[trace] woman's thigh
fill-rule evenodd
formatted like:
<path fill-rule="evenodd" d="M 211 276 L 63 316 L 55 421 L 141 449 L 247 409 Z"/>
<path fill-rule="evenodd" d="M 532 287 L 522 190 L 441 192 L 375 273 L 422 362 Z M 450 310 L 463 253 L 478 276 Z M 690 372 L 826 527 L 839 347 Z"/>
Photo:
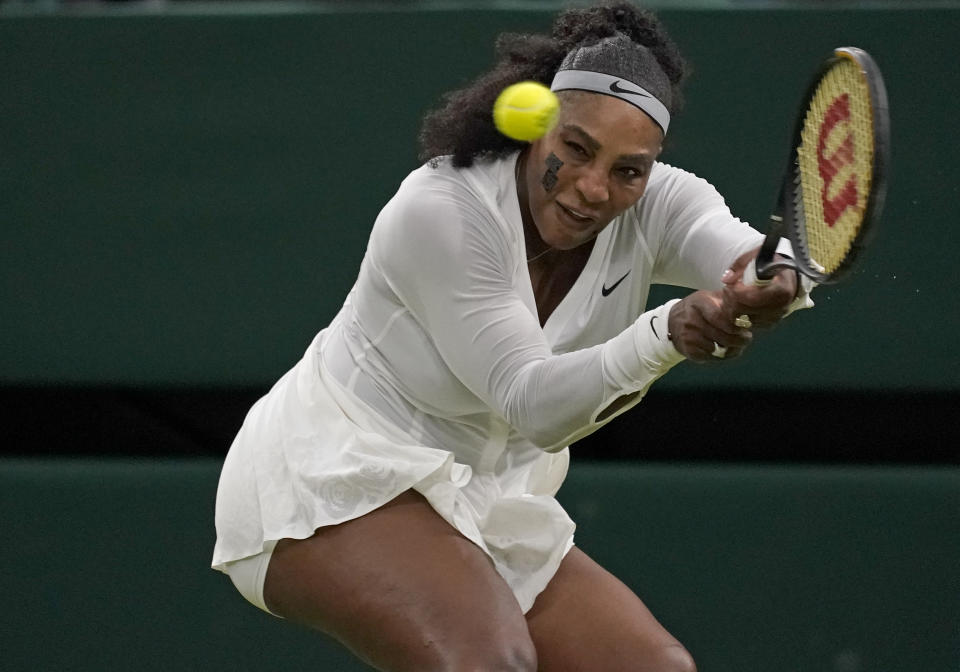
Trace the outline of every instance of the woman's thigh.
<path fill-rule="evenodd" d="M 522 612 L 508 585 L 496 572 L 487 555 L 442 519 L 418 493 L 410 491 L 365 516 L 339 525 L 321 528 L 308 540 L 280 540 L 273 553 L 264 584 L 264 601 L 271 612 L 332 635 L 368 663 L 383 670 L 536 670 L 536 656 Z"/>
<path fill-rule="evenodd" d="M 526 616 L 530 633 L 538 653 L 539 669 L 543 672 L 592 671 L 615 672 L 693 672 L 695 668 L 692 658 L 681 644 L 658 622 L 636 594 L 575 546 L 566 556 L 558 571 Z"/>

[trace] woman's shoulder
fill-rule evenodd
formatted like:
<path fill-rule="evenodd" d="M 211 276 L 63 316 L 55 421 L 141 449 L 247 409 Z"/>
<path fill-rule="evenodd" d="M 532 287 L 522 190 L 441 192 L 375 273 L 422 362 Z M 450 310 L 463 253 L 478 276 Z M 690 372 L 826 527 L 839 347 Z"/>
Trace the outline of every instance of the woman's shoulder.
<path fill-rule="evenodd" d="M 454 167 L 451 156 L 440 156 L 429 160 L 407 176 L 401 185 L 401 191 L 417 191 L 428 197 L 433 193 L 461 192 L 465 195 L 474 197 L 498 195 L 507 186 L 505 177 L 512 176 L 511 167 L 515 161 L 515 157 L 476 160 L 468 167 Z"/>
<path fill-rule="evenodd" d="M 438 157 L 425 163 L 413 171 L 405 178 L 384 212 L 406 219 L 412 218 L 419 221 L 426 217 L 431 220 L 456 215 L 460 217 L 498 220 L 508 191 L 513 185 L 512 163 L 507 159 L 479 161 L 468 167 L 455 167 L 449 157 Z"/>
<path fill-rule="evenodd" d="M 690 171 L 666 163 L 656 162 L 647 185 L 647 193 L 666 194 L 681 192 L 696 193 L 717 193 L 715 187 L 705 179 Z"/>
<path fill-rule="evenodd" d="M 416 244 L 432 248 L 468 235 L 471 239 L 484 238 L 490 245 L 494 240 L 498 246 L 507 245 L 510 239 L 509 227 L 502 215 L 503 196 L 508 187 L 504 176 L 505 164 L 501 161 L 478 162 L 467 168 L 454 167 L 447 156 L 429 161 L 413 171 L 404 179 L 396 193 L 381 211 L 374 225 L 371 242 L 389 241 L 393 245 L 405 240 L 405 245 Z M 514 176 L 510 167 L 509 177 Z"/>
<path fill-rule="evenodd" d="M 708 218 L 717 217 L 724 219 L 732 217 L 730 210 L 724 198 L 711 183 L 691 172 L 665 163 L 656 163 L 644 195 L 638 202 L 634 211 L 638 229 L 649 243 L 655 244 L 671 231 L 676 232 L 687 230 Z"/>
<path fill-rule="evenodd" d="M 638 214 L 642 213 L 660 220 L 668 219 L 672 216 L 693 211 L 710 210 L 726 207 L 725 199 L 711 183 L 691 172 L 665 163 L 656 163 L 651 174 L 644 196 L 638 204 Z"/>

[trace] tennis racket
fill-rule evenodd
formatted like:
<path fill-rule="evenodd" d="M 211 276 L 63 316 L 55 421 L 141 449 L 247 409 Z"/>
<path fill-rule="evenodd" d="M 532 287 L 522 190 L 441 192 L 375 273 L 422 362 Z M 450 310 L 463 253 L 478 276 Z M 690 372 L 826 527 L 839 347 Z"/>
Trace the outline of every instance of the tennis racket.
<path fill-rule="evenodd" d="M 789 159 L 766 237 L 756 259 L 745 269 L 743 283 L 750 285 L 767 284 L 778 270 L 791 267 L 819 284 L 833 284 L 850 271 L 866 244 L 870 233 L 880 216 L 885 200 L 889 159 L 889 120 L 887 94 L 879 68 L 869 54 L 855 47 L 839 48 L 824 62 L 808 88 L 795 125 Z M 791 241 L 795 259 L 774 258 L 777 246 L 784 234 Z"/>

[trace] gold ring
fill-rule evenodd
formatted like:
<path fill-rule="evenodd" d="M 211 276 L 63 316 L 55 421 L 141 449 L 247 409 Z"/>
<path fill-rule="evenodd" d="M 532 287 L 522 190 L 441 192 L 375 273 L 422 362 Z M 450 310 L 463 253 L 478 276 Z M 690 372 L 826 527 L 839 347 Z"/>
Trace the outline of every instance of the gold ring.
<path fill-rule="evenodd" d="M 736 318 L 734 322 L 735 326 L 739 328 L 750 329 L 752 326 L 752 322 L 749 316 L 744 314 Z"/>
<path fill-rule="evenodd" d="M 727 350 L 727 348 L 718 344 L 718 343 L 714 342 L 714 349 L 712 353 L 711 353 L 713 357 L 720 358 L 725 358 Z"/>

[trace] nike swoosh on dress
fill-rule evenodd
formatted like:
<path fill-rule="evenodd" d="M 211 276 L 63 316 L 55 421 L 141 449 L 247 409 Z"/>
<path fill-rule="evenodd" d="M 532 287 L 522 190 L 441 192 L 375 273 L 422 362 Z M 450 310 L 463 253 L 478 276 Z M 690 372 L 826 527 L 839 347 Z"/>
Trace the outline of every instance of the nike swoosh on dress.
<path fill-rule="evenodd" d="M 602 286 L 601 293 L 603 297 L 606 297 L 616 289 L 630 273 L 629 269 L 624 275 L 609 287 L 605 285 Z"/>

